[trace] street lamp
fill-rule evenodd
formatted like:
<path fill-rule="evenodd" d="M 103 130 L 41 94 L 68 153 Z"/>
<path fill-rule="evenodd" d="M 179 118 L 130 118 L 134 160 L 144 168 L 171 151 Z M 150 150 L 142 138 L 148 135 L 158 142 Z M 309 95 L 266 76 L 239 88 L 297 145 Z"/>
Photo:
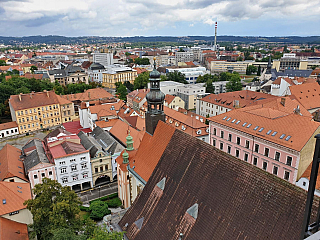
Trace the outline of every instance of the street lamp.
<path fill-rule="evenodd" d="M 99 199 L 100 197 L 100 190 L 101 186 L 99 186 Z"/>

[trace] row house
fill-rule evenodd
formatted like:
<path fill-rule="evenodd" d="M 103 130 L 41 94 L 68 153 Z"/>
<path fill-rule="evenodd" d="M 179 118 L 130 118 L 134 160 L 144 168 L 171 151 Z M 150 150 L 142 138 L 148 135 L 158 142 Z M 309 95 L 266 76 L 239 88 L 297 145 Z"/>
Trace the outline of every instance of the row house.
<path fill-rule="evenodd" d="M 185 107 L 185 103 L 179 96 L 175 96 L 167 94 L 165 96 L 164 102 L 164 106 L 165 106 L 172 109 L 177 110 L 180 108 L 184 108 Z"/>
<path fill-rule="evenodd" d="M 58 81 L 61 85 L 64 85 L 76 83 L 80 83 L 82 82 L 87 84 L 89 83 L 89 79 L 88 75 L 85 71 L 85 70 L 80 67 L 73 64 L 69 64 L 66 68 L 61 69 L 49 70 L 48 72 L 51 83 L 52 82 Z"/>
<path fill-rule="evenodd" d="M 103 87 L 114 89 L 116 88 L 116 87 L 115 83 L 119 82 L 123 83 L 127 81 L 133 84 L 134 81 L 138 75 L 136 70 L 133 69 L 129 67 L 118 65 L 112 65 L 107 67 L 106 71 L 102 73 L 102 83 Z"/>
<path fill-rule="evenodd" d="M 267 99 L 273 99 L 277 97 L 268 94 L 246 90 L 242 90 L 240 91 L 230 92 L 218 94 L 211 94 L 200 99 L 197 99 L 196 109 L 196 113 L 200 115 L 205 117 L 209 115 L 209 117 L 214 116 L 230 111 L 234 109 L 241 108 L 259 103 L 263 101 L 267 101 Z"/>
<path fill-rule="evenodd" d="M 298 180 L 309 165 L 312 160 L 315 142 L 314 136 L 320 132 L 320 124 L 313 121 L 310 116 L 302 116 L 298 106 L 294 112 L 283 111 L 260 105 L 234 110 L 209 118 L 210 134 L 210 144 L 223 151 L 290 182 L 294 184 Z"/>
<path fill-rule="evenodd" d="M 3 138 L 12 136 L 20 134 L 19 133 L 19 131 L 17 123 L 14 120 L 13 122 L 9 122 L 0 124 L 0 139 Z"/>

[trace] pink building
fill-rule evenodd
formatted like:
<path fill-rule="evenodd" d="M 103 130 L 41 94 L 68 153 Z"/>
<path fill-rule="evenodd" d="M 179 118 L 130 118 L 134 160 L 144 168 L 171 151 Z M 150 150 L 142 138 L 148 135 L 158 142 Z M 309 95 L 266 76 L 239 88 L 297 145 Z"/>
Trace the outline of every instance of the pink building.
<path fill-rule="evenodd" d="M 263 105 L 244 108 L 235 110 L 219 115 L 210 118 L 210 144 L 223 151 L 273 174 L 294 184 L 301 176 L 307 168 L 312 160 L 314 150 L 315 142 L 314 136 L 320 132 L 320 123 L 314 122 L 310 116 L 302 116 L 299 107 L 293 110 L 289 108 L 283 108 L 285 101 L 280 105 L 275 103 L 273 107 L 269 106 L 265 108 Z"/>
<path fill-rule="evenodd" d="M 42 183 L 42 179 L 45 178 L 49 178 L 53 180 L 57 180 L 56 179 L 55 165 L 50 163 L 40 163 L 38 164 L 30 169 L 29 169 L 28 173 L 28 177 L 30 181 L 31 188 L 32 188 L 37 184 Z"/>

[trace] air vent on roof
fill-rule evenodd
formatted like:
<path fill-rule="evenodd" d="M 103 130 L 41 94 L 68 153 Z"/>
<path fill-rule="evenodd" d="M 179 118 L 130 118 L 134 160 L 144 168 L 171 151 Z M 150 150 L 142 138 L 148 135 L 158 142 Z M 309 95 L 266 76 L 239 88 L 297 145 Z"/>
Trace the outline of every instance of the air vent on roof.
<path fill-rule="evenodd" d="M 226 116 L 222 119 L 224 120 L 228 117 Z"/>
<path fill-rule="evenodd" d="M 247 128 L 251 127 L 252 124 L 248 124 L 247 127 Z"/>
<path fill-rule="evenodd" d="M 239 120 L 235 123 L 238 124 L 240 123 L 240 120 Z"/>
<path fill-rule="evenodd" d="M 272 133 L 272 136 L 274 136 L 278 133 L 276 131 Z"/>
<path fill-rule="evenodd" d="M 237 120 L 235 119 L 233 119 L 232 122 L 233 123 Z"/>
<path fill-rule="evenodd" d="M 16 190 L 20 193 L 22 193 L 22 191 L 18 190 Z"/>
<path fill-rule="evenodd" d="M 273 130 L 270 130 L 265 134 L 269 135 L 272 131 Z"/>
<path fill-rule="evenodd" d="M 17 187 L 17 188 L 22 189 L 22 187 L 18 186 Z"/>
<path fill-rule="evenodd" d="M 257 130 L 259 127 L 260 126 L 256 126 L 253 130 Z"/>
<path fill-rule="evenodd" d="M 6 199 L 4 199 L 2 200 L 3 204 L 6 204 Z"/>
<path fill-rule="evenodd" d="M 244 128 L 247 123 L 245 123 L 247 122 L 243 123 L 242 127 L 243 126 Z"/>
<path fill-rule="evenodd" d="M 22 169 L 19 165 L 18 168 Z M 0 164 L 1 164 L 1 163 L 0 162 Z"/>
<path fill-rule="evenodd" d="M 287 141 L 292 137 L 289 135 L 284 139 Z"/>
<path fill-rule="evenodd" d="M 259 132 L 261 132 L 265 129 L 263 127 L 259 129 Z"/>
<path fill-rule="evenodd" d="M 285 136 L 285 134 L 282 134 L 280 137 L 280 139 L 283 139 Z"/>

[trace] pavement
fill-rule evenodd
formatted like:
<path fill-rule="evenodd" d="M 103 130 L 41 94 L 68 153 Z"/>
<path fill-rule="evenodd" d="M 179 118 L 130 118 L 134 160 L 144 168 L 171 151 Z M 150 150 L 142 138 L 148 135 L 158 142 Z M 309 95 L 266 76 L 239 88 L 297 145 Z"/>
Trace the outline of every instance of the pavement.
<path fill-rule="evenodd" d="M 80 193 L 78 193 L 78 195 L 83 203 L 83 205 L 88 204 L 89 204 L 89 202 L 93 200 L 104 196 L 109 195 L 113 193 L 117 193 L 118 191 L 118 186 L 117 182 L 114 182 L 107 184 L 100 187 L 96 187 L 93 189 L 88 190 Z"/>
<path fill-rule="evenodd" d="M 44 138 L 48 133 L 47 131 L 45 132 L 39 132 L 41 131 L 32 133 L 28 136 L 24 136 L 17 138 L 15 138 L 1 139 L 0 144 L 0 149 L 2 149 L 7 143 L 14 146 L 20 149 L 30 140 L 35 138 L 39 138 L 43 140 Z"/>

